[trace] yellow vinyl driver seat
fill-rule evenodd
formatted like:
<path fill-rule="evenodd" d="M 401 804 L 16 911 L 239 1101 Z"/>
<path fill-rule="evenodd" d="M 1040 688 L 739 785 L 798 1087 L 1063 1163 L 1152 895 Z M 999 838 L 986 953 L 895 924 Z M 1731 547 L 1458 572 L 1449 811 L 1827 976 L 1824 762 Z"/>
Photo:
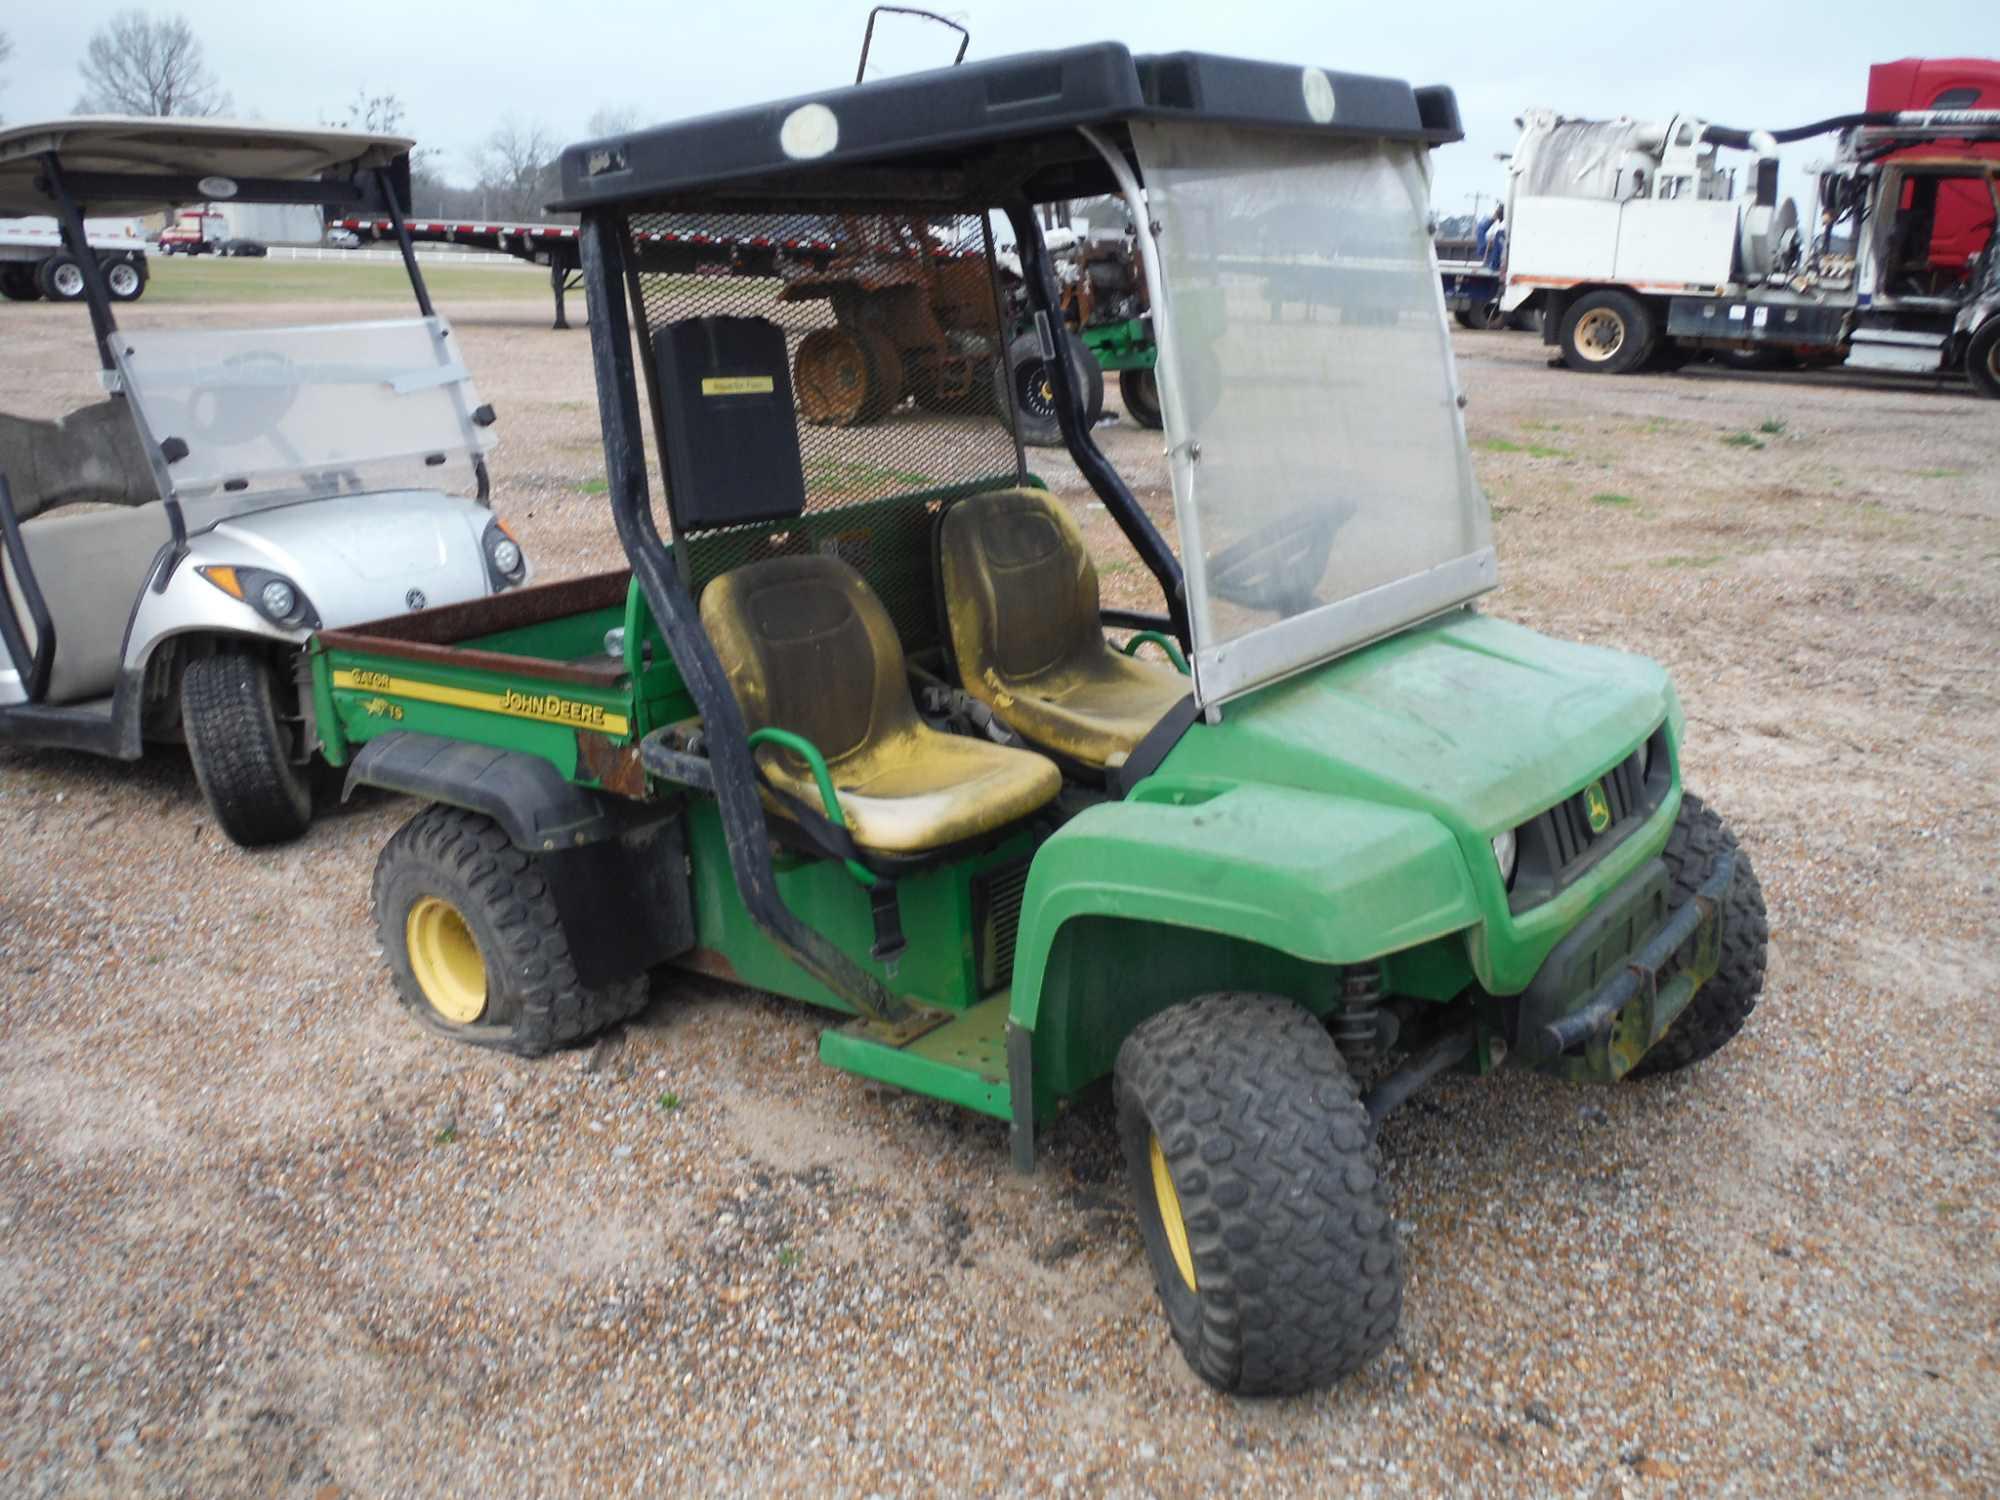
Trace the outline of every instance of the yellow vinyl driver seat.
<path fill-rule="evenodd" d="M 1134 747 L 1189 690 L 1190 683 L 1172 666 L 1122 655 L 1106 642 L 1101 624 L 1099 578 L 1074 518 L 1043 489 L 1020 488 L 975 495 L 950 507 L 941 524 L 941 571 L 952 644 L 963 686 L 1025 740 L 1097 771 Z"/>
<path fill-rule="evenodd" d="M 893 856 L 921 855 L 1003 828 L 1049 803 L 1060 790 L 1060 772 L 1043 756 L 933 729 L 919 719 L 910 695 L 902 647 L 887 611 L 856 571 L 828 556 L 786 556 L 752 564 L 716 578 L 702 593 L 699 614 L 751 731 L 772 727 L 805 737 L 826 759 L 851 837 L 865 850 Z M 755 752 L 768 780 L 814 809 L 822 805 L 815 777 L 803 757 L 768 743 Z"/>

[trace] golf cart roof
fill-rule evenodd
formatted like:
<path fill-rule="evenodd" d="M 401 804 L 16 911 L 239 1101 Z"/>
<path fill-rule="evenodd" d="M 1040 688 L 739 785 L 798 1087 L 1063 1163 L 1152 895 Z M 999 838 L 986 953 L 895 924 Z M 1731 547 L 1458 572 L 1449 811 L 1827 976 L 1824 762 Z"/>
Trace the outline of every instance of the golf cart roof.
<path fill-rule="evenodd" d="M 294 128 L 251 122 L 122 116 L 79 116 L 0 128 L 0 217 L 51 213 L 53 198 L 38 187 L 44 154 L 55 152 L 74 193 L 94 215 L 127 215 L 153 212 L 193 202 L 237 198 L 247 201 L 321 201 L 316 187 L 324 176 L 349 177 L 362 170 L 394 164 L 411 150 L 412 139 L 318 127 Z M 218 177 L 235 186 L 232 192 L 215 191 Z"/>
<path fill-rule="evenodd" d="M 851 86 L 572 145 L 562 154 L 559 210 L 719 199 L 774 202 L 892 196 L 901 201 L 992 202 L 1022 193 L 1033 201 L 1093 196 L 1117 190 L 1106 166 L 1077 134 L 1076 126 L 1103 126 L 1123 145 L 1125 121 L 1198 122 L 1344 138 L 1441 144 L 1463 138 L 1454 95 L 1448 87 L 1414 88 L 1398 80 L 1196 53 L 1133 56 L 1123 44 L 1101 44 L 1015 55 Z"/>

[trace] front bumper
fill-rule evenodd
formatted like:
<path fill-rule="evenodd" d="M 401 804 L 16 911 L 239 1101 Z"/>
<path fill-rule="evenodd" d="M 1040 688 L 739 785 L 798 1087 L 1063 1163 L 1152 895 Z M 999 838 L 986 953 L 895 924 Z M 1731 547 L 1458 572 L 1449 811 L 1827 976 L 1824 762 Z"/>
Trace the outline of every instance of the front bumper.
<path fill-rule="evenodd" d="M 1515 1053 L 1534 1067 L 1580 1081 L 1612 1081 L 1626 1074 L 1663 1035 L 1720 965 L 1725 904 L 1734 876 L 1735 854 L 1723 853 L 1691 900 L 1669 911 L 1665 905 L 1670 884 L 1664 863 L 1655 858 L 1622 883 L 1583 924 L 1557 945 L 1520 999 L 1515 1028 Z"/>

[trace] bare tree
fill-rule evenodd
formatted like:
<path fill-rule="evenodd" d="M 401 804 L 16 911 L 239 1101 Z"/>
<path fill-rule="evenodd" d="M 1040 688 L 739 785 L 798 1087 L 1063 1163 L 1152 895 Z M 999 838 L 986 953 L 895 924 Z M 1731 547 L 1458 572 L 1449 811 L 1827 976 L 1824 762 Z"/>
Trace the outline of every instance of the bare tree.
<path fill-rule="evenodd" d="M 346 105 L 340 117 L 332 118 L 323 115 L 321 121 L 324 125 L 379 134 L 394 134 L 399 132 L 406 113 L 405 105 L 394 92 L 371 96 L 364 88 L 357 88 L 355 95 Z"/>
<path fill-rule="evenodd" d="M 123 11 L 92 35 L 79 69 L 86 87 L 76 107 L 79 113 L 117 113 L 153 116 L 215 116 L 229 108 L 229 98 L 204 63 L 202 48 L 184 16 L 152 17 L 139 10 Z"/>
<path fill-rule="evenodd" d="M 6 62 L 12 54 L 13 44 L 10 36 L 4 31 L 0 31 L 0 63 Z M 4 87 L 5 82 L 4 78 L 0 78 L 0 87 Z M 5 117 L 0 117 L 1 121 Z"/>
<path fill-rule="evenodd" d="M 547 125 L 538 121 L 524 123 L 508 115 L 474 152 L 472 160 L 483 205 L 482 216 L 490 218 L 534 219 L 542 214 L 543 206 L 554 193 L 557 144 Z"/>
<path fill-rule="evenodd" d="M 630 133 L 641 125 L 641 111 L 636 107 L 631 105 L 601 106 L 591 114 L 586 124 L 585 133 L 587 138 L 599 138 Z"/>

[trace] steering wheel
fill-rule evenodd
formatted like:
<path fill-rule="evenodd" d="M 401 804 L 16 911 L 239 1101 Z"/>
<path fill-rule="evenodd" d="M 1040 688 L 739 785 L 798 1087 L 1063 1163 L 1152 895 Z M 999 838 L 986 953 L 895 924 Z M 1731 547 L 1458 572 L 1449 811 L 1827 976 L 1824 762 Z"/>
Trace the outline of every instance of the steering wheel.
<path fill-rule="evenodd" d="M 1289 617 L 1315 607 L 1321 602 L 1315 592 L 1324 575 L 1335 534 L 1355 512 L 1351 501 L 1332 507 L 1318 506 L 1293 510 L 1251 532 L 1208 557 L 1206 573 L 1208 588 L 1222 599 L 1241 606 Z"/>
<path fill-rule="evenodd" d="M 214 384 L 195 386 L 188 400 L 188 419 L 194 436 L 219 444 L 238 443 L 270 432 L 296 401 L 301 388 L 290 359 L 273 350 L 232 355 L 220 365 L 229 378 Z"/>

